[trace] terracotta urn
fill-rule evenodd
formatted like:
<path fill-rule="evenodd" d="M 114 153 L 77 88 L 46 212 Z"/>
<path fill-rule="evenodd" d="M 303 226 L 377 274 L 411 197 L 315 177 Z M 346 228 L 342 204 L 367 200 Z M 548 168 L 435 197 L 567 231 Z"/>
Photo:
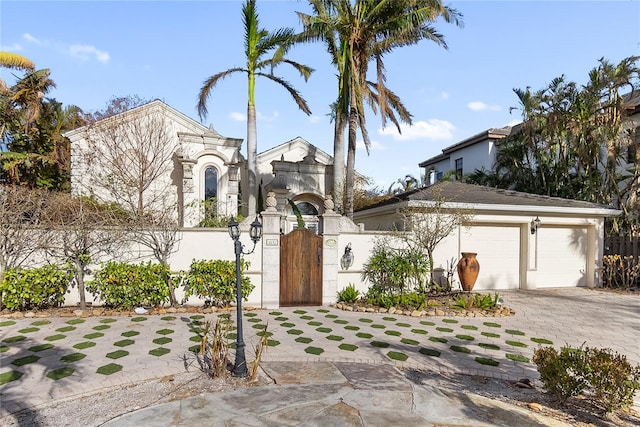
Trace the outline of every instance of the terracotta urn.
<path fill-rule="evenodd" d="M 472 252 L 462 252 L 461 255 L 462 256 L 458 263 L 457 268 L 458 274 L 462 289 L 467 292 L 471 291 L 474 286 L 480 270 L 480 266 L 476 258 L 477 254 Z"/>

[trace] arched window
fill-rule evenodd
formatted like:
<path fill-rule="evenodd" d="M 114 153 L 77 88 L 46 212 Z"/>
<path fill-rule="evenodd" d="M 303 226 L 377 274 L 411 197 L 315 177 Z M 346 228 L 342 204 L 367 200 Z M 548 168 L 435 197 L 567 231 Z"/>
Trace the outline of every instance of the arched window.
<path fill-rule="evenodd" d="M 298 202 L 300 203 L 296 203 L 296 205 L 302 215 L 316 216 L 318 215 L 318 211 L 316 207 L 312 204 L 308 202 Z M 293 214 L 293 210 L 292 209 L 291 214 Z"/>
<path fill-rule="evenodd" d="M 204 200 L 208 200 L 217 197 L 217 193 L 218 179 L 217 169 L 211 166 L 205 169 L 204 178 Z"/>

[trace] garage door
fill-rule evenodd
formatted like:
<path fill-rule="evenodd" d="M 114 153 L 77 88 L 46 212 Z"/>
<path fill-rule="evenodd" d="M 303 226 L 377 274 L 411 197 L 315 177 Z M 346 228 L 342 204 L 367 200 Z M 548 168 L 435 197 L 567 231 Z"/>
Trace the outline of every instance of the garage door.
<path fill-rule="evenodd" d="M 537 265 L 530 265 L 530 269 L 537 266 L 536 270 L 528 271 L 527 278 L 528 285 L 536 288 L 587 286 L 585 275 L 586 270 L 587 248 L 587 232 L 586 228 L 542 227 L 538 230 L 537 243 L 538 247 L 537 254 Z M 534 243 L 529 247 L 535 249 Z"/>
<path fill-rule="evenodd" d="M 520 231 L 519 226 L 484 226 L 473 226 L 467 229 L 463 228 L 461 234 L 461 252 L 478 252 L 477 258 L 480 265 L 480 272 L 473 290 L 514 289 L 519 289 L 519 263 L 520 249 L 519 245 Z"/>

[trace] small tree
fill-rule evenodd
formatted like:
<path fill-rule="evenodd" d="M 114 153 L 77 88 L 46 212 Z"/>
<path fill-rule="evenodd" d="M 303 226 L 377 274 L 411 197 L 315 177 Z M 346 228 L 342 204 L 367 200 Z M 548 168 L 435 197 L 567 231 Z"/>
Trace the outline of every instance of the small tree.
<path fill-rule="evenodd" d="M 167 203 L 169 195 L 168 189 L 171 185 L 170 174 L 174 166 L 172 160 L 177 147 L 177 137 L 166 116 L 163 105 L 159 104 L 157 109 L 141 111 L 135 108 L 100 120 L 86 127 L 84 138 L 86 144 L 77 148 L 84 170 L 80 181 L 84 187 L 82 191 L 96 196 L 100 201 L 109 202 L 114 201 L 140 218 L 149 210 L 157 210 L 161 207 L 172 206 L 177 202 L 177 194 L 173 194 L 174 201 Z M 128 105 L 137 105 L 140 101 L 131 101 Z M 113 103 L 123 100 L 116 98 Z"/>
<path fill-rule="evenodd" d="M 43 242 L 48 241 L 48 232 L 44 228 L 39 227 L 44 206 L 49 193 L 44 190 L 31 190 L 25 187 L 13 186 L 0 186 L 0 284 L 3 280 L 6 271 L 11 268 L 19 267 L 43 246 Z M 0 310 L 2 307 L 2 296 L 0 292 Z"/>
<path fill-rule="evenodd" d="M 179 229 L 178 224 L 171 214 L 172 209 L 165 209 L 137 218 L 133 232 L 133 239 L 151 252 L 156 260 L 162 265 L 167 267 L 165 271 L 170 272 L 169 263 L 169 256 L 176 250 L 180 240 Z M 171 275 L 169 273 L 165 279 L 169 290 L 169 297 L 171 306 L 176 307 L 179 303 L 175 295 L 174 283 L 171 279 Z"/>
<path fill-rule="evenodd" d="M 105 201 L 114 201 L 131 214 L 132 239 L 148 250 L 159 263 L 168 266 L 170 256 L 176 249 L 180 239 L 178 217 L 178 194 L 167 190 L 172 187 L 170 174 L 174 166 L 173 157 L 177 148 L 177 136 L 166 116 L 163 104 L 145 113 L 135 109 L 146 102 L 137 97 L 113 98 L 106 110 L 94 113 L 92 118 L 99 120 L 88 126 L 85 135 L 86 145 L 80 152 L 89 177 L 85 184 L 89 186 L 87 191 Z M 171 306 L 178 305 L 170 275 L 166 278 L 170 291 Z"/>
<path fill-rule="evenodd" d="M 66 193 L 57 193 L 50 198 L 44 219 L 47 226 L 53 232 L 46 248 L 47 253 L 54 258 L 72 263 L 75 272 L 74 276 L 78 289 L 81 310 L 86 309 L 85 281 L 85 275 L 88 271 L 87 267 L 101 258 L 118 252 L 127 241 L 127 230 L 125 226 L 128 215 L 117 206 L 99 204 L 90 199 L 81 197 L 74 197 Z"/>
<path fill-rule="evenodd" d="M 405 228 L 394 233 L 411 249 L 426 252 L 431 270 L 434 265 L 434 254 L 436 247 L 458 227 L 467 224 L 472 220 L 473 216 L 471 210 L 455 206 L 453 207 L 442 195 L 440 190 L 433 188 L 433 200 L 422 205 L 405 208 L 400 211 L 399 215 Z M 431 275 L 431 282 L 433 285 L 433 275 Z"/>

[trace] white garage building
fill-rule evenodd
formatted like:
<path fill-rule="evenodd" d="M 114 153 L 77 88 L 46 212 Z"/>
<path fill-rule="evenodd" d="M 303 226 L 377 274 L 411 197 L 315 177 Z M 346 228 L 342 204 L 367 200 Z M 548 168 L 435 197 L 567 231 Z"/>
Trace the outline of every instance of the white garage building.
<path fill-rule="evenodd" d="M 599 274 L 602 263 L 605 218 L 619 215 L 620 211 L 592 203 L 523 193 L 455 182 L 442 181 L 428 187 L 404 193 L 354 214 L 354 222 L 363 224 L 367 230 L 389 230 L 392 226 L 403 227 L 398 222 L 398 213 L 401 209 L 432 205 L 440 201 L 444 209 L 468 209 L 472 218 L 439 244 L 434 254 L 435 268 L 450 268 L 452 259 L 457 260 L 462 252 L 475 252 L 480 265 L 480 272 L 474 290 L 533 289 L 552 287 L 596 287 L 601 285 Z"/>

